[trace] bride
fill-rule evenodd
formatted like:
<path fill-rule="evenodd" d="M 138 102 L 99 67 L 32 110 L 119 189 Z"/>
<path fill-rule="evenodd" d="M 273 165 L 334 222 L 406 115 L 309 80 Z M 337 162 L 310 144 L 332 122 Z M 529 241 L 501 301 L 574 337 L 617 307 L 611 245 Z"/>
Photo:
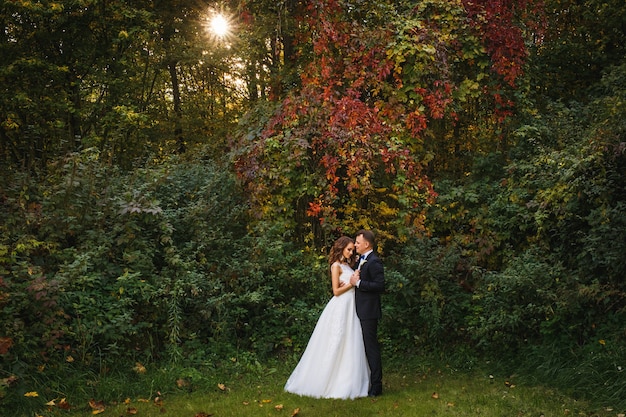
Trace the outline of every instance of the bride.
<path fill-rule="evenodd" d="M 356 314 L 354 288 L 350 283 L 350 277 L 354 271 L 350 265 L 354 251 L 354 242 L 350 237 L 342 236 L 333 245 L 329 257 L 333 292 L 334 296 L 328 303 L 321 314 L 302 357 L 285 385 L 285 391 L 300 395 L 318 398 L 351 399 L 368 396 L 369 380 L 369 369 L 365 352 L 360 322 Z"/>

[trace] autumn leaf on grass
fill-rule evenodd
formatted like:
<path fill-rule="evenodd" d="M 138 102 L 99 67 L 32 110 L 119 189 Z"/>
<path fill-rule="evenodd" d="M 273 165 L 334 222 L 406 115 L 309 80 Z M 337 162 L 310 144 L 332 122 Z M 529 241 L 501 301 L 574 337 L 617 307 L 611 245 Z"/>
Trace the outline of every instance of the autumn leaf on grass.
<path fill-rule="evenodd" d="M 97 414 L 101 413 L 105 411 L 105 409 L 104 405 L 102 401 L 96 401 L 92 399 L 89 401 L 89 405 L 92 409 L 92 414 Z"/>
<path fill-rule="evenodd" d="M 66 410 L 70 410 L 70 405 L 67 401 L 66 398 L 62 398 L 58 403 L 57 406 L 59 409 Z"/>
<path fill-rule="evenodd" d="M 226 389 L 226 388 L 225 384 L 221 383 L 219 383 L 217 384 L 218 388 L 222 391 L 225 391 Z"/>
<path fill-rule="evenodd" d="M 178 378 L 176 381 L 176 384 L 178 388 L 183 388 L 189 386 L 190 384 L 188 381 L 182 378 Z"/>
<path fill-rule="evenodd" d="M 296 408 L 291 415 L 291 417 L 293 417 L 299 414 L 300 410 L 300 408 Z"/>
<path fill-rule="evenodd" d="M 140 374 L 146 373 L 146 368 L 141 363 L 137 362 L 134 368 L 132 369 L 136 372 Z"/>
<path fill-rule="evenodd" d="M 12 375 L 6 378 L 0 379 L 0 386 L 10 386 L 19 380 L 18 379 L 16 376 Z"/>
<path fill-rule="evenodd" d="M 40 395 L 37 392 L 33 391 L 32 392 L 28 392 L 23 395 L 26 397 L 37 397 Z"/>
<path fill-rule="evenodd" d="M 280 411 L 283 410 L 284 406 L 281 404 L 279 404 L 274 407 L 275 409 Z"/>
<path fill-rule="evenodd" d="M 132 407 L 128 407 L 126 413 L 132 415 L 138 414 L 136 413 L 138 412 L 136 408 Z"/>
<path fill-rule="evenodd" d="M 71 408 L 69 404 L 66 400 L 66 398 L 62 398 L 61 401 L 60 399 L 57 405 L 56 400 L 52 400 L 45 404 L 46 406 L 51 407 L 56 407 L 63 410 L 70 410 L 70 408 Z"/>
<path fill-rule="evenodd" d="M 439 394 L 436 392 L 432 392 L 434 393 L 430 396 L 434 399 L 439 399 Z"/>

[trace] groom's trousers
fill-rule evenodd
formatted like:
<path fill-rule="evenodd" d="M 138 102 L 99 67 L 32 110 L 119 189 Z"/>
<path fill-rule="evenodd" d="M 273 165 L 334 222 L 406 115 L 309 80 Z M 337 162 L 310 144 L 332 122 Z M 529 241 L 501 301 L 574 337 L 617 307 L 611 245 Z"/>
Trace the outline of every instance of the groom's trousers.
<path fill-rule="evenodd" d="M 370 368 L 370 395 L 378 395 L 382 394 L 382 366 L 381 351 L 378 339 L 377 331 L 378 323 L 378 319 L 370 319 L 366 320 L 361 320 L 361 324 L 367 360 Z"/>

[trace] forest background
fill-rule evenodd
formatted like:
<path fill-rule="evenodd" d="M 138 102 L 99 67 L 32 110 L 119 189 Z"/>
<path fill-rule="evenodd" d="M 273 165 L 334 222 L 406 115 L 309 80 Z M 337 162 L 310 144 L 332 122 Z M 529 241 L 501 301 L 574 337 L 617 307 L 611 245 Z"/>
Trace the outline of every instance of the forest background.
<path fill-rule="evenodd" d="M 626 407 L 626 9 L 622 0 L 412 0 L 281 0 L 233 0 L 217 4 L 195 1 L 4 0 L 0 5 L 0 283 L 0 410 L 24 409 L 25 393 L 45 393 L 29 407 L 42 407 L 46 397 L 100 398 L 125 394 L 98 384 L 112 374 L 127 382 L 146 366 L 174 369 L 184 386 L 198 384 L 227 367 L 253 368 L 270 361 L 297 359 L 330 292 L 326 255 L 335 238 L 367 227 L 375 230 L 388 277 L 380 339 L 389 359 L 431 355 L 467 370 L 484 360 L 594 401 Z M 231 22 L 226 36 L 213 35 L 206 25 L 217 11 Z"/>

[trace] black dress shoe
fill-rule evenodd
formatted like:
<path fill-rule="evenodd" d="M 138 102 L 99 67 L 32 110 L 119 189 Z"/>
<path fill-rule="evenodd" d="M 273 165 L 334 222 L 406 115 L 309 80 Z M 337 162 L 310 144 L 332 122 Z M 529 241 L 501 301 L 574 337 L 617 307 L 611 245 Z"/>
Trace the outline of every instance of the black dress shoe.
<path fill-rule="evenodd" d="M 382 395 L 382 392 L 380 391 L 376 391 L 378 392 L 372 392 L 368 393 L 368 397 L 377 397 Z"/>

